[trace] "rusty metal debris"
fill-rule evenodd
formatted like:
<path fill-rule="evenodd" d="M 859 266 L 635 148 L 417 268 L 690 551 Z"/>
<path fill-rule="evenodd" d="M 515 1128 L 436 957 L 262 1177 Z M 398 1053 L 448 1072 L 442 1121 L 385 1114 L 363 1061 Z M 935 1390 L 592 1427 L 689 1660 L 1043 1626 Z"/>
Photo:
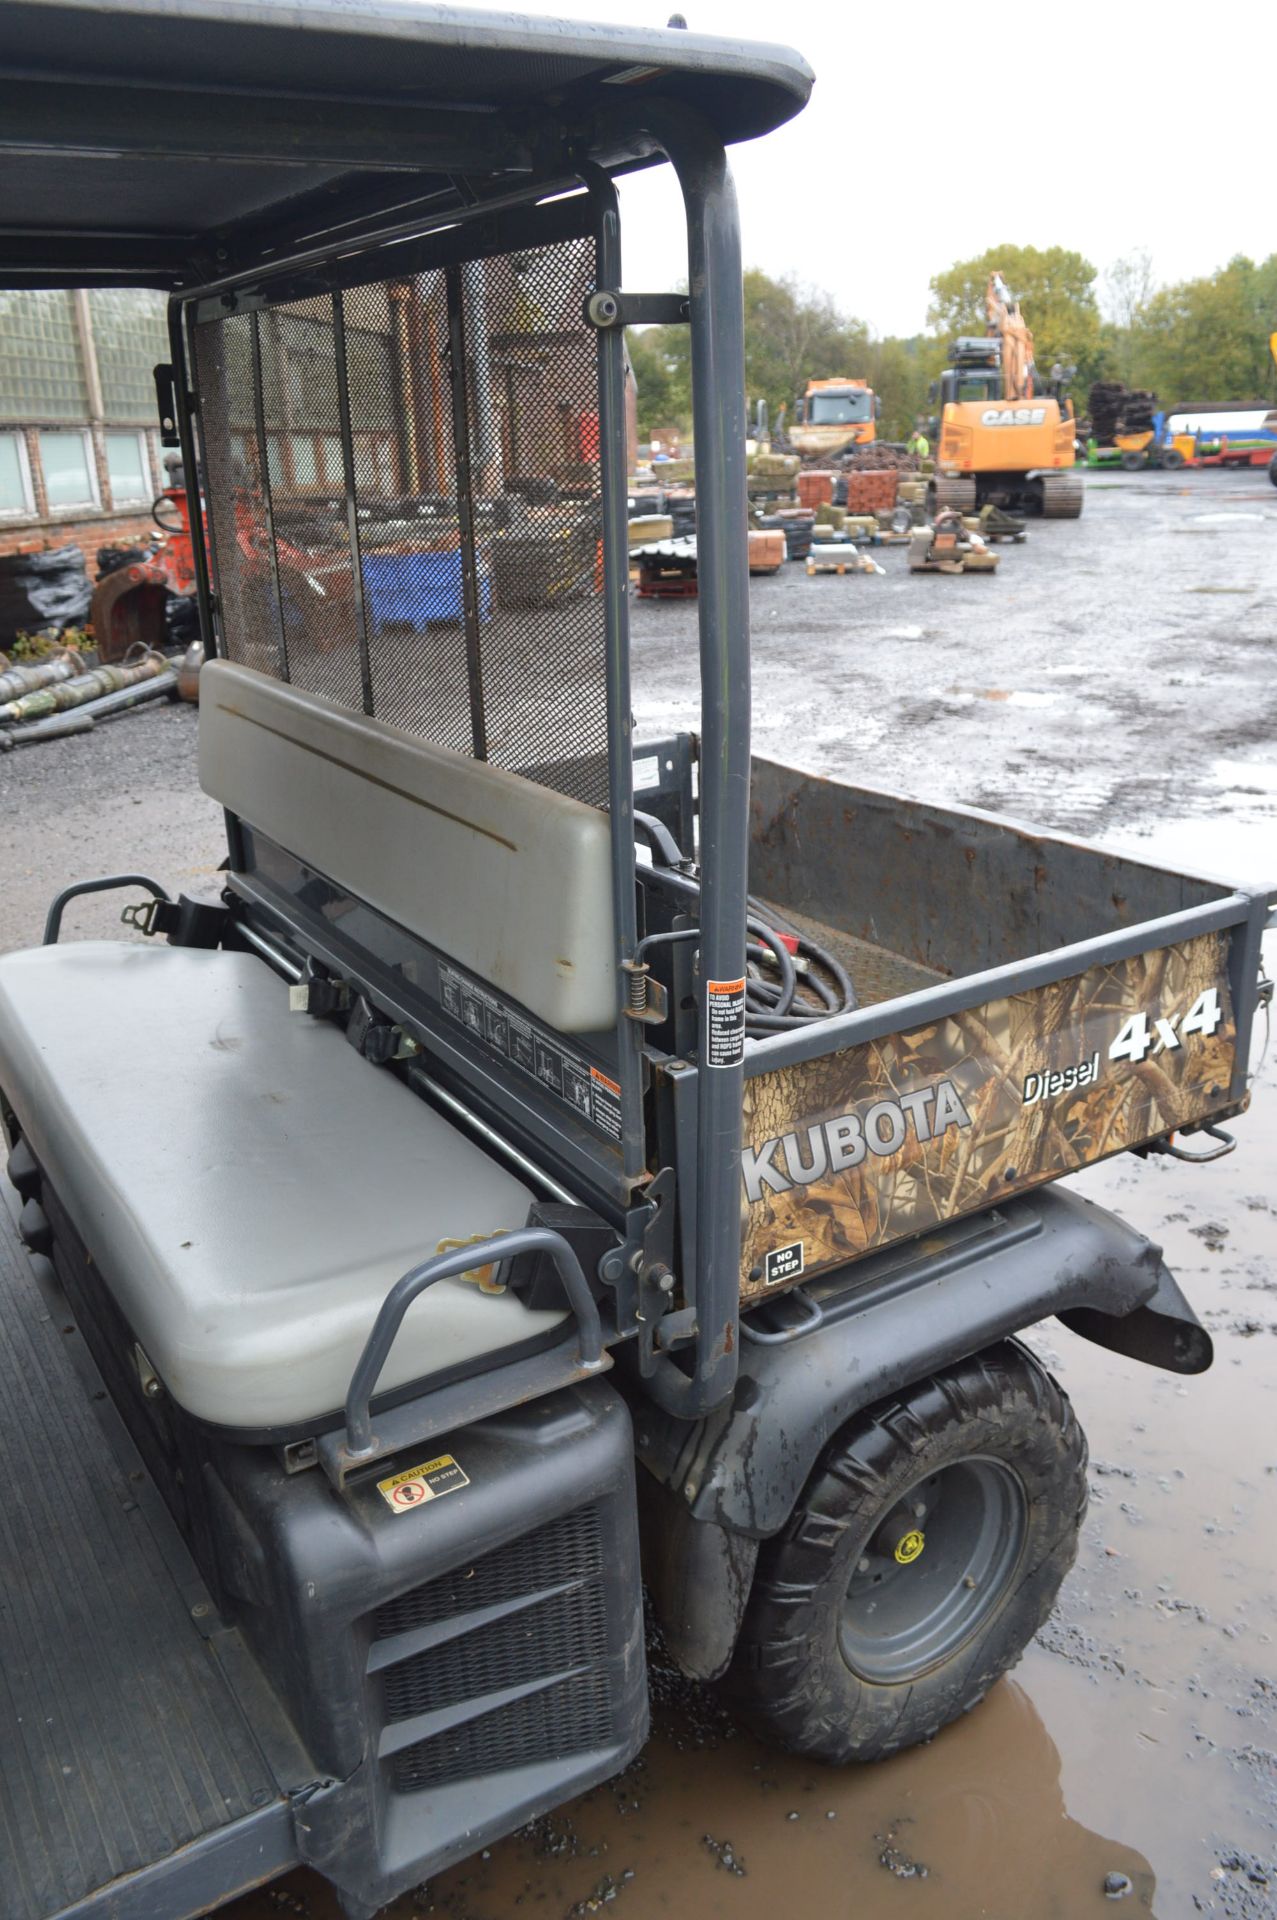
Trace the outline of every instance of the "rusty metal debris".
<path fill-rule="evenodd" d="M 148 650 L 139 657 L 118 665 L 101 666 L 77 673 L 70 667 L 0 705 L 0 723 L 19 723 L 38 719 L 73 708 L 95 703 L 104 696 L 126 690 L 171 672 L 168 660 L 160 653 Z"/>

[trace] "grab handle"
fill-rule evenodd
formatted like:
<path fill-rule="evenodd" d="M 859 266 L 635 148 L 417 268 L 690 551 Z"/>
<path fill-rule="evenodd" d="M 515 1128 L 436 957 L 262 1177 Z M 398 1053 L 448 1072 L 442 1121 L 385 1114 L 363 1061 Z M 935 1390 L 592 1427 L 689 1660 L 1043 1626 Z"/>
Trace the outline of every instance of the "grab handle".
<path fill-rule="evenodd" d="M 345 1407 L 347 1458 L 352 1462 L 375 1456 L 377 1446 L 372 1433 L 370 1401 L 410 1304 L 436 1282 L 525 1253 L 544 1252 L 554 1261 L 577 1321 L 580 1338 L 580 1367 L 585 1371 L 601 1370 L 604 1366 L 602 1328 L 597 1306 L 576 1253 L 562 1234 L 543 1227 L 523 1227 L 427 1260 L 405 1273 L 393 1286 L 383 1302 L 352 1375 Z"/>
<path fill-rule="evenodd" d="M 150 892 L 157 902 L 168 903 L 171 897 L 165 888 L 147 876 L 139 874 L 119 874 L 75 883 L 63 889 L 55 898 L 49 908 L 43 936 L 43 945 L 57 944 L 64 910 L 71 900 L 83 895 L 126 888 L 140 888 Z"/>

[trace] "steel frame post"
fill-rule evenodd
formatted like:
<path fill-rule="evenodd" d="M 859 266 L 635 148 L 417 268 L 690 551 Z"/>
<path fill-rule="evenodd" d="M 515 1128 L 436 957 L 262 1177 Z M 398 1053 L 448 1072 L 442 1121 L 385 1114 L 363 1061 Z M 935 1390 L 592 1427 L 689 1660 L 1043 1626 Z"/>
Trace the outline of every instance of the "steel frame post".
<path fill-rule="evenodd" d="M 646 1389 L 666 1410 L 691 1420 L 706 1413 L 729 1397 L 737 1376 L 740 1254 L 740 1160 L 743 1090 L 743 1015 L 725 1064 L 712 1064 L 711 984 L 744 980 L 749 829 L 750 703 L 744 340 L 741 243 L 734 185 L 722 141 L 695 113 L 653 102 L 643 122 L 668 156 L 680 181 L 687 216 L 694 442 L 696 467 L 698 604 L 701 694 L 700 809 L 701 840 L 700 973 L 697 985 L 701 1038 L 697 1109 L 695 1306 L 697 1331 L 693 1370 L 688 1375 L 669 1356 L 659 1357 Z"/>
<path fill-rule="evenodd" d="M 219 650 L 214 606 L 215 594 L 211 566 L 212 503 L 208 502 L 207 534 L 201 462 L 194 428 L 191 405 L 192 385 L 191 370 L 194 366 L 193 312 L 182 293 L 171 296 L 167 311 L 169 339 L 174 371 L 174 401 L 187 502 L 201 634 L 206 658 L 215 658 Z M 244 865 L 244 840 L 238 816 L 224 809 L 229 861 L 233 870 Z"/>
<path fill-rule="evenodd" d="M 633 739 L 630 668 L 627 455 L 625 416 L 624 335 L 622 329 L 600 329 L 597 335 L 602 512 L 603 591 L 605 626 L 609 804 L 612 847 L 612 887 L 617 966 L 618 1069 L 621 1091 L 623 1172 L 629 1181 L 640 1180 L 646 1171 L 642 1103 L 642 1026 L 628 1015 L 628 977 L 622 967 L 634 958 L 638 938 L 633 783 Z M 597 214 L 597 273 L 601 287 L 621 285 L 620 223 L 615 189 L 609 177 L 595 166 L 582 168 Z"/>

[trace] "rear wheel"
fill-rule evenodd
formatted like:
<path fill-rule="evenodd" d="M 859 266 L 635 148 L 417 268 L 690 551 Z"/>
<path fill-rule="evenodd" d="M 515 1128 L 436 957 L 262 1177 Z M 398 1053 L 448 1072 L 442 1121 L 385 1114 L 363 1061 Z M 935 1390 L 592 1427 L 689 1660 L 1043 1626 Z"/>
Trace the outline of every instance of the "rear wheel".
<path fill-rule="evenodd" d="M 1185 465 L 1184 455 L 1178 448 L 1172 447 L 1163 448 L 1161 459 L 1161 463 L 1164 469 L 1177 470 Z"/>
<path fill-rule="evenodd" d="M 731 1708 L 759 1732 L 786 1747 L 836 1762 L 874 1760 L 921 1741 L 972 1707 L 1017 1659 L 1046 1616 L 1073 1558 L 1086 1502 L 1086 1442 L 1063 1392 L 1022 1348 L 1006 1343 L 944 1370 L 853 1420 L 827 1449 L 782 1534 L 764 1545 L 738 1646 L 721 1685 Z"/>
<path fill-rule="evenodd" d="M 1082 513 L 1084 497 L 1084 484 L 1082 475 L 1072 470 L 1042 475 L 1042 517 L 1065 518 L 1078 518 Z"/>
<path fill-rule="evenodd" d="M 1277 453 L 1270 460 L 1268 468 L 1268 476 L 1272 484 L 1277 488 Z"/>
<path fill-rule="evenodd" d="M 961 513 L 973 512 L 976 504 L 976 480 L 969 476 L 948 476 L 937 474 L 930 483 L 928 490 L 928 504 L 932 515 L 946 508 L 952 508 Z"/>

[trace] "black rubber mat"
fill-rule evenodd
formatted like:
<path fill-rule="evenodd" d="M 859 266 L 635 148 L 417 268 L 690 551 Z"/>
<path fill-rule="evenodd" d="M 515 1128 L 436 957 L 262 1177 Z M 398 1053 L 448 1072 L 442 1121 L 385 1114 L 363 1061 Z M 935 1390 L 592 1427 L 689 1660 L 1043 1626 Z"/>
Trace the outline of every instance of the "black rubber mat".
<path fill-rule="evenodd" d="M 279 1798 L 277 1789 L 213 1649 L 196 1625 L 181 1548 L 127 1453 L 117 1456 L 70 1356 L 75 1331 L 46 1304 L 0 1195 L 0 1920 L 39 1920 Z"/>

